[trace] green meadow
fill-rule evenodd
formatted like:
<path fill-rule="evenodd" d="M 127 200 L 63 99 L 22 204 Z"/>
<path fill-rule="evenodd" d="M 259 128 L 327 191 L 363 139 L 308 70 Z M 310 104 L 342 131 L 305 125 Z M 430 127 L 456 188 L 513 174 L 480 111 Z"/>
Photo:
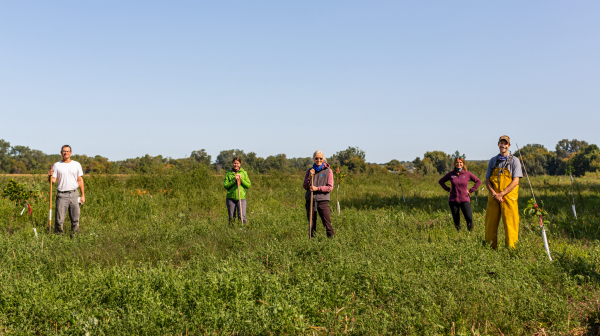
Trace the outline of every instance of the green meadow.
<path fill-rule="evenodd" d="M 518 248 L 514 250 L 504 248 L 502 231 L 497 252 L 483 244 L 486 192 L 481 190 L 472 198 L 475 230 L 457 232 L 452 223 L 446 194 L 436 182 L 439 177 L 385 173 L 348 174 L 330 203 L 336 236 L 328 240 L 319 219 L 316 238 L 309 242 L 301 175 L 275 173 L 251 175 L 252 187 L 248 193 L 248 225 L 228 224 L 222 177 L 203 167 L 195 171 L 121 176 L 95 175 L 85 176 L 87 202 L 82 206 L 80 234 L 75 237 L 48 235 L 48 183 L 41 175 L 16 179 L 44 193 L 32 201 L 32 218 L 4 198 L 0 203 L 0 335 L 237 335 L 345 334 L 356 335 L 597 335 L 600 321 L 600 179 L 578 178 L 574 186 L 578 218 L 571 211 L 570 181 L 564 177 L 535 177 L 532 182 L 539 204 L 549 212 L 547 230 L 553 262 L 544 253 L 538 219 L 522 215 Z M 531 196 L 526 179 L 521 179 L 519 204 L 523 210 Z M 0 177 L 0 188 L 5 187 L 11 177 Z M 11 234 L 6 233 L 14 211 Z M 337 213 L 336 202 L 339 198 L 341 213 Z M 68 234 L 70 226 L 68 218 L 64 225 Z"/>

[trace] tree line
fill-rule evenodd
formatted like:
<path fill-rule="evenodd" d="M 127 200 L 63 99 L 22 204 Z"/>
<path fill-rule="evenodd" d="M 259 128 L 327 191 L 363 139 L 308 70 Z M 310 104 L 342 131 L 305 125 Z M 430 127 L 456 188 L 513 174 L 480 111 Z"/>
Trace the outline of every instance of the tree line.
<path fill-rule="evenodd" d="M 284 154 L 271 155 L 265 158 L 259 156 L 254 152 L 245 153 L 242 149 L 222 150 L 214 161 L 204 148 L 191 152 L 189 157 L 176 159 L 160 155 L 156 156 L 147 155 L 140 157 L 117 161 L 111 161 L 99 155 L 89 156 L 82 154 L 75 154 L 70 157 L 81 164 L 85 173 L 108 174 L 121 174 L 146 173 L 173 170 L 190 171 L 201 166 L 219 171 L 231 169 L 231 162 L 234 157 L 238 157 L 242 160 L 244 169 L 257 173 L 267 173 L 273 171 L 293 173 L 304 171 L 313 164 L 312 157 L 294 158 L 289 158 Z M 9 142 L 0 139 L 0 173 L 18 174 L 43 173 L 47 171 L 49 166 L 62 159 L 59 154 L 46 154 L 39 150 L 31 149 L 26 146 L 11 146 Z M 328 158 L 328 162 L 336 168 L 340 167 L 342 171 L 366 172 L 381 171 L 386 171 L 384 166 L 367 163 L 365 159 L 365 152 L 357 147 L 349 147 L 348 149 L 340 151 Z"/>
<path fill-rule="evenodd" d="M 515 148 L 511 148 L 514 155 L 524 161 L 527 168 L 527 172 L 531 175 L 564 175 L 572 174 L 575 176 L 583 176 L 587 173 L 595 173 L 600 171 L 600 150 L 597 145 L 575 139 L 570 140 L 564 139 L 558 142 L 553 152 L 549 150 L 540 144 L 529 144 L 521 148 L 520 154 Z M 466 156 L 457 151 L 453 154 L 447 154 L 441 151 L 432 151 L 425 153 L 422 159 L 418 157 L 412 161 L 414 168 L 419 172 L 426 175 L 431 174 L 445 173 L 451 170 L 454 160 L 458 156 Z M 480 160 L 478 161 L 467 161 L 468 170 L 479 176 L 484 175 L 487 168 L 488 160 Z"/>
<path fill-rule="evenodd" d="M 311 157 L 289 158 L 284 154 L 271 155 L 265 158 L 259 156 L 254 152 L 247 153 L 239 149 L 222 150 L 213 162 L 212 157 L 203 149 L 191 152 L 189 157 L 176 159 L 168 157 L 147 155 L 118 161 L 111 161 L 99 155 L 93 156 L 74 154 L 71 159 L 80 162 L 85 173 L 106 174 L 121 174 L 146 173 L 173 170 L 189 171 L 201 167 L 218 171 L 231 169 L 231 160 L 235 157 L 241 158 L 244 169 L 256 173 L 268 173 L 273 171 L 291 173 L 303 172 L 313 164 Z M 576 176 L 581 176 L 588 172 L 596 172 L 600 170 L 600 151 L 597 145 L 589 144 L 585 141 L 562 139 L 556 146 L 555 151 L 550 151 L 540 144 L 529 144 L 521 148 L 529 173 L 533 175 L 559 175 L 571 173 Z M 384 164 L 367 163 L 365 151 L 357 147 L 350 147 L 337 152 L 327 159 L 334 169 L 340 168 L 341 172 L 368 173 L 392 172 L 403 173 L 416 173 L 426 175 L 446 173 L 452 169 L 454 159 L 458 156 L 466 156 L 458 151 L 450 155 L 442 151 L 430 151 L 412 161 L 393 160 Z M 0 173 L 22 174 L 47 172 L 48 167 L 61 159 L 60 154 L 46 154 L 39 150 L 31 149 L 26 146 L 11 146 L 9 142 L 0 139 Z M 487 167 L 487 160 L 467 161 L 468 169 L 479 176 L 483 175 Z M 520 157 L 519 152 L 514 155 Z"/>

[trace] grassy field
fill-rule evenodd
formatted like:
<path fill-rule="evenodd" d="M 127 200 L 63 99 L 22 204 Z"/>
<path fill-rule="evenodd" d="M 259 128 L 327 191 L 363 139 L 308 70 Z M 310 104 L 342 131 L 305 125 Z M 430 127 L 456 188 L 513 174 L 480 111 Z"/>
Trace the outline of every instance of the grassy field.
<path fill-rule="evenodd" d="M 539 200 L 550 214 L 547 228 L 554 261 L 550 262 L 545 254 L 535 218 L 522 217 L 518 249 L 493 251 L 483 243 L 483 223 L 487 198 L 484 192 L 473 198 L 475 230 L 457 232 L 451 222 L 446 193 L 437 184 L 438 177 L 401 177 L 407 203 L 403 201 L 396 174 L 348 176 L 340 188 L 341 214 L 331 214 L 337 237 L 327 240 L 319 220 L 317 236 L 309 242 L 301 175 L 251 175 L 253 186 L 248 195 L 248 225 L 228 225 L 221 177 L 202 169 L 189 173 L 119 177 L 86 176 L 87 203 L 82 207 L 81 232 L 77 238 L 48 235 L 47 184 L 41 177 L 19 177 L 19 181 L 42 188 L 43 196 L 33 204 L 33 222 L 40 236 L 35 239 L 30 219 L 17 210 L 11 237 L 5 233 L 14 207 L 8 200 L 0 200 L 0 334 L 152 335 L 221 334 L 279 335 L 283 334 L 532 335 L 597 335 L 600 317 L 600 180 L 578 179 L 576 185 L 577 221 L 570 210 L 569 181 L 564 177 L 538 177 L 532 181 Z M 522 180 L 519 201 L 523 209 L 530 198 L 527 182 Z M 0 188 L 7 184 L 8 177 L 0 178 Z M 331 209 L 335 209 L 336 193 L 332 195 Z"/>

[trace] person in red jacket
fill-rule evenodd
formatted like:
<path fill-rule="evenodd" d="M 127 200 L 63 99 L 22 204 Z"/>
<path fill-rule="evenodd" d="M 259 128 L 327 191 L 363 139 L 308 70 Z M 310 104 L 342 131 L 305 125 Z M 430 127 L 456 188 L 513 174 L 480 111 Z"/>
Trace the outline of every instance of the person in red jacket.
<path fill-rule="evenodd" d="M 460 230 L 460 215 L 459 211 L 462 211 L 466 221 L 468 230 L 472 231 L 473 228 L 472 213 L 469 194 L 476 191 L 482 182 L 473 174 L 467 171 L 467 169 L 464 158 L 459 156 L 454 161 L 454 165 L 455 169 L 443 176 L 439 181 L 439 183 L 445 191 L 450 192 L 449 199 L 449 203 L 455 226 L 457 230 Z M 468 189 L 469 181 L 473 181 L 475 183 L 473 187 L 469 188 Z M 447 180 L 451 182 L 451 188 L 446 185 Z"/>

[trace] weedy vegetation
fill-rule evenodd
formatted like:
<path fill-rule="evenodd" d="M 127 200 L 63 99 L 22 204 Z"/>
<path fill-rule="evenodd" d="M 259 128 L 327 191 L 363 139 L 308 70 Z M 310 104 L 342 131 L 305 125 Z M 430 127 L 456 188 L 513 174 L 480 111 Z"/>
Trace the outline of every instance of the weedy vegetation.
<path fill-rule="evenodd" d="M 402 180 L 406 203 L 398 187 L 398 174 L 348 174 L 339 193 L 341 212 L 331 211 L 336 238 L 327 239 L 319 219 L 316 238 L 308 241 L 301 175 L 282 174 L 252 175 L 252 188 L 248 193 L 248 225 L 228 225 L 222 177 L 202 166 L 194 171 L 122 176 L 86 175 L 86 203 L 81 207 L 80 234 L 73 239 L 41 232 L 36 239 L 31 226 L 43 227 L 47 221 L 47 193 L 41 192 L 29 198 L 33 219 L 16 213 L 9 236 L 7 230 L 16 202 L 8 198 L 0 200 L 0 334 L 156 335 L 169 334 L 215 334 L 274 335 L 289 334 L 492 335 L 597 334 L 600 316 L 600 180 L 578 177 L 574 189 L 579 214 L 576 220 L 571 211 L 570 179 L 544 176 L 531 179 L 539 202 L 548 214 L 546 227 L 554 260 L 549 262 L 543 248 L 537 217 L 522 214 L 530 197 L 525 180 L 520 190 L 521 224 L 518 248 L 493 250 L 483 243 L 486 193 L 472 196 L 475 226 L 474 232 L 456 231 L 451 221 L 446 192 L 437 185 L 438 176 L 405 175 Z M 47 190 L 47 181 L 43 176 L 21 177 L 32 189 Z M 0 188 L 10 183 L 5 177 Z"/>

